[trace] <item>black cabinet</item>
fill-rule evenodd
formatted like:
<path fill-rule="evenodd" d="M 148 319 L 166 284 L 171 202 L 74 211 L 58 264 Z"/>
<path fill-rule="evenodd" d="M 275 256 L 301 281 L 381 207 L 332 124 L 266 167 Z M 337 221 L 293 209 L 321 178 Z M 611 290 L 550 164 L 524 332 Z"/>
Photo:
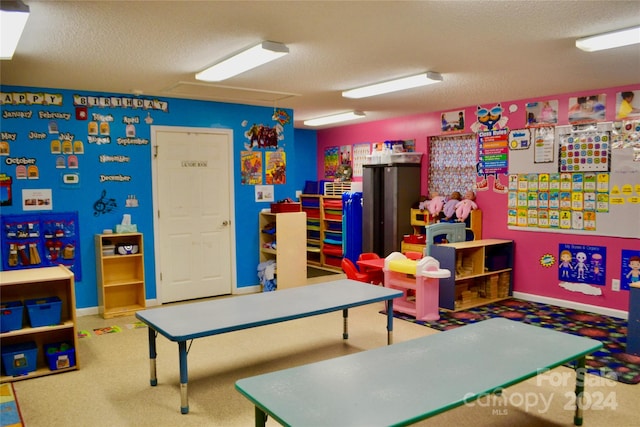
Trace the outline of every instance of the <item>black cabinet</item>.
<path fill-rule="evenodd" d="M 362 252 L 376 252 L 379 256 L 384 257 L 395 251 L 401 251 L 401 243 L 404 235 L 414 233 L 411 225 L 410 208 L 420 200 L 420 181 L 421 167 L 419 163 L 397 163 L 395 164 L 372 164 L 363 166 L 363 201 Z"/>

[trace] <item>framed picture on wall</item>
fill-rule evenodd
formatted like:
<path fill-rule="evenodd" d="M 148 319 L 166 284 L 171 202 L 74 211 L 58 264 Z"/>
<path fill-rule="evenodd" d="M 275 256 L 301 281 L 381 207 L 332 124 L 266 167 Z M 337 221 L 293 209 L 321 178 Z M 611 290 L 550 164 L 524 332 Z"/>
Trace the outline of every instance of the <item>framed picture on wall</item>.
<path fill-rule="evenodd" d="M 558 109 L 558 100 L 548 100 L 544 101 L 539 101 L 528 103 L 526 105 L 526 127 L 551 126 L 558 124 L 558 119 L 557 115 Z"/>
<path fill-rule="evenodd" d="M 441 114 L 441 130 L 443 133 L 460 132 L 464 131 L 465 127 L 465 114 L 464 110 L 456 110 L 458 111 L 445 112 Z"/>
<path fill-rule="evenodd" d="M 617 93 L 616 98 L 616 120 L 621 120 L 640 119 L 640 91 L 626 91 Z"/>
<path fill-rule="evenodd" d="M 572 124 L 576 124 L 595 123 L 599 121 L 604 121 L 606 110 L 606 94 L 592 94 L 594 95 L 574 97 L 569 98 L 568 121 Z"/>
<path fill-rule="evenodd" d="M 335 146 L 333 147 L 328 147 L 325 149 L 324 162 L 324 177 L 327 179 L 335 179 L 337 169 L 339 165 L 339 147 Z"/>
<path fill-rule="evenodd" d="M 273 185 L 255 185 L 255 202 L 274 202 L 274 189 Z"/>

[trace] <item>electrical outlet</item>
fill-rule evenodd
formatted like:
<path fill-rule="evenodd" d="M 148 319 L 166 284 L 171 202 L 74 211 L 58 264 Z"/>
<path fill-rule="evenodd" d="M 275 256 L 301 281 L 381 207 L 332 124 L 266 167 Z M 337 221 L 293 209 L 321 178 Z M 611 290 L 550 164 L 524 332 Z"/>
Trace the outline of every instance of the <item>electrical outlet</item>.
<path fill-rule="evenodd" d="M 299 199 L 302 193 L 302 191 L 301 190 L 297 190 L 295 193 L 295 197 L 298 199 Z"/>
<path fill-rule="evenodd" d="M 612 279 L 612 285 L 611 283 L 612 291 L 620 291 L 620 280 L 618 279 Z"/>

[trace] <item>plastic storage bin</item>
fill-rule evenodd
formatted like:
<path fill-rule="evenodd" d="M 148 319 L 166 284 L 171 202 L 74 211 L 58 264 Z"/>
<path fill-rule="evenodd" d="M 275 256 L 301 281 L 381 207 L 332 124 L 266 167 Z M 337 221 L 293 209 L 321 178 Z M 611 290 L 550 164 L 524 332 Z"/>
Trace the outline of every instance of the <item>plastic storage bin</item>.
<path fill-rule="evenodd" d="M 37 356 L 38 349 L 35 342 L 26 342 L 17 344 L 3 346 L 1 351 L 2 355 L 2 362 L 6 375 L 13 376 L 25 375 L 36 370 Z"/>
<path fill-rule="evenodd" d="M 300 212 L 302 211 L 301 207 L 301 203 L 293 202 L 289 203 L 271 203 L 271 213 L 279 213 L 296 212 Z"/>
<path fill-rule="evenodd" d="M 305 185 L 303 190 L 303 194 L 318 194 L 319 192 L 319 185 L 318 181 L 305 181 Z"/>
<path fill-rule="evenodd" d="M 53 296 L 55 297 L 50 297 L 26 300 L 25 302 L 31 326 L 34 327 L 56 325 L 61 322 L 61 308 L 62 304 L 60 298 Z"/>
<path fill-rule="evenodd" d="M 4 333 L 22 328 L 23 314 L 23 305 L 21 301 L 11 301 L 0 304 L 0 333 Z"/>
<path fill-rule="evenodd" d="M 415 234 L 413 235 L 405 235 L 404 234 L 403 239 L 405 243 L 416 244 L 425 244 L 426 242 L 426 235 L 419 234 Z"/>
<path fill-rule="evenodd" d="M 391 163 L 421 163 L 421 160 L 423 153 L 417 152 L 404 152 L 400 153 L 391 153 Z"/>
<path fill-rule="evenodd" d="M 381 156 L 379 155 L 366 155 L 364 164 L 380 164 L 381 162 Z"/>
<path fill-rule="evenodd" d="M 45 345 L 44 348 L 45 353 L 50 370 L 57 370 L 72 367 L 76 365 L 75 356 L 75 350 L 69 343 L 61 342 L 62 343 L 49 344 Z"/>

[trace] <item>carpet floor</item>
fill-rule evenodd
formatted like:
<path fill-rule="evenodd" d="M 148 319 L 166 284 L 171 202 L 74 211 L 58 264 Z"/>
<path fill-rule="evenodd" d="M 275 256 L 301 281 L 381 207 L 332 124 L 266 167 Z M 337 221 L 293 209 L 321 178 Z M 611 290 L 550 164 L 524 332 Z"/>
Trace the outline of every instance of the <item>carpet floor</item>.
<path fill-rule="evenodd" d="M 567 308 L 510 298 L 505 300 L 462 311 L 452 312 L 440 310 L 440 319 L 436 321 L 418 321 L 414 317 L 394 311 L 394 317 L 442 331 L 462 326 L 494 317 L 502 317 L 577 335 L 588 337 L 602 342 L 603 346 L 600 350 L 588 356 L 586 363 L 589 372 L 595 375 L 603 376 L 628 384 L 640 384 L 640 356 L 626 353 L 627 321 L 623 319 Z"/>

